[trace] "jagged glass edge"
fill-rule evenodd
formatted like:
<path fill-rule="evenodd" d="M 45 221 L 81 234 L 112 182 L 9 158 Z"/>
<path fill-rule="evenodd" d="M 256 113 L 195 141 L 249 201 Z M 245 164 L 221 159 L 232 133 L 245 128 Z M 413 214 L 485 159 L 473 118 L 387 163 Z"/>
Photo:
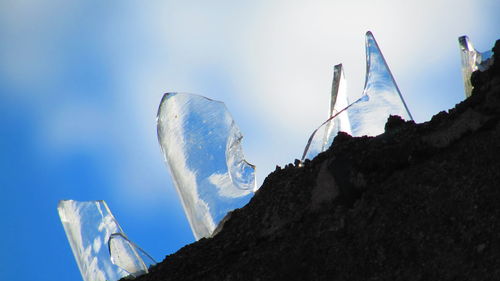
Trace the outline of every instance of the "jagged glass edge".
<path fill-rule="evenodd" d="M 473 87 L 471 83 L 471 76 L 473 72 L 477 70 L 482 71 L 487 70 L 493 63 L 493 51 L 480 52 L 475 49 L 473 45 L 468 36 L 464 35 L 459 37 L 458 39 L 461 57 L 461 66 L 462 74 L 464 85 L 465 97 L 467 98 L 471 96 L 472 94 Z"/>
<path fill-rule="evenodd" d="M 370 48 L 370 41 L 373 41 L 375 47 L 375 51 L 379 54 L 383 62 L 384 67 L 388 73 L 398 95 L 410 120 L 413 120 L 411 113 L 404 99 L 391 71 L 384 56 L 383 55 L 377 42 L 372 32 L 367 30 L 365 37 L 365 41 L 366 59 L 367 60 L 366 67 L 365 85 L 364 86 L 363 94 L 367 94 L 369 84 L 372 77 L 371 75 L 374 73 L 373 67 L 372 58 L 375 54 Z"/>
<path fill-rule="evenodd" d="M 331 93 L 330 98 L 329 119 L 326 121 L 322 139 L 317 139 L 321 136 L 317 136 L 315 132 L 308 142 L 308 148 L 306 151 L 306 155 L 302 157 L 311 159 L 321 152 L 322 152 L 329 148 L 335 137 L 340 130 L 350 134 L 351 133 L 349 119 L 347 112 L 343 111 L 344 108 L 348 106 L 347 92 L 344 72 L 342 63 L 334 66 Z M 334 116 L 337 118 L 330 118 Z M 321 125 L 318 130 L 322 127 Z"/>
<path fill-rule="evenodd" d="M 368 103 L 359 103 L 351 107 L 348 111 L 351 128 L 353 136 L 375 136 L 384 132 L 384 126 L 389 115 L 397 115 L 407 120 L 413 120 L 413 118 L 395 80 L 393 75 L 381 51 L 379 46 L 372 33 L 368 31 L 365 37 L 366 61 L 366 72 L 364 89 L 362 95 L 365 96 Z"/>
<path fill-rule="evenodd" d="M 332 87 L 330 101 L 330 106 L 329 117 L 333 116 L 339 113 L 338 117 L 332 119 L 333 122 L 328 122 L 325 127 L 324 137 L 322 143 L 321 152 L 329 148 L 335 136 L 341 131 L 351 134 L 351 127 L 347 113 L 348 112 L 341 112 L 344 108 L 348 106 L 347 88 L 345 76 L 343 67 L 342 63 L 334 66 L 334 74 L 332 82 Z"/>
<path fill-rule="evenodd" d="M 103 212 L 101 208 L 103 208 L 106 214 L 103 218 L 107 218 L 108 220 L 102 227 L 108 226 L 113 223 L 114 233 L 124 233 L 123 230 L 104 200 L 85 201 L 65 200 L 60 200 L 57 207 L 59 216 L 67 237 L 69 243 L 79 269 L 83 280 L 88 281 L 101 281 L 99 280 L 94 280 L 95 276 L 87 276 L 89 270 L 94 271 L 96 270 L 91 268 L 98 262 L 96 255 L 88 255 L 92 258 L 87 262 L 84 260 L 83 253 L 88 250 L 83 248 L 82 241 L 78 243 L 73 240 L 73 229 L 69 227 L 66 216 L 68 215 L 67 210 L 64 205 L 68 203 L 75 203 L 80 205 L 87 204 L 96 204 L 100 214 L 103 216 Z M 104 263 L 105 268 L 101 269 L 99 266 L 97 269 L 102 275 L 106 281 L 115 281 L 129 276 L 130 273 L 113 263 L 110 255 L 109 258 L 100 262 Z M 90 252 L 95 251 L 95 237 L 90 249 Z M 74 228 L 77 228 L 82 234 L 82 222 Z M 108 243 L 109 239 L 104 238 L 102 243 Z M 136 256 L 142 264 L 145 264 L 137 254 Z M 82 235 L 79 240 L 83 240 Z M 106 228 L 106 231 L 111 230 Z"/>
<path fill-rule="evenodd" d="M 377 40 L 375 40 L 375 37 L 371 31 L 367 31 L 365 38 L 366 57 L 367 63 L 366 67 L 367 73 L 366 71 L 367 76 L 365 79 L 365 87 L 364 92 L 368 91 L 367 90 L 367 86 L 369 77 L 369 73 L 374 73 L 371 69 L 372 64 L 371 59 L 374 53 L 369 50 L 369 41 L 371 41 L 375 44 L 376 50 L 380 55 L 384 63 L 384 66 L 391 77 L 392 82 L 397 91 L 403 105 L 410 119 L 413 120 L 413 116 L 411 114 L 410 110 L 406 104 L 405 100 L 399 89 L 398 83 L 396 81 L 388 64 L 378 45 Z M 403 117 L 405 116 L 400 116 Z"/>
<path fill-rule="evenodd" d="M 357 99 L 346 107 L 330 117 L 325 121 L 315 130 L 313 132 L 309 138 L 300 161 L 304 161 L 306 157 L 310 155 L 309 151 L 312 143 L 317 132 L 320 128 L 331 123 L 331 121 L 345 111 L 353 115 L 352 109 L 356 108 L 357 105 L 362 105 L 363 102 L 368 102 L 370 98 L 369 94 L 373 84 L 377 83 L 377 77 L 374 77 L 377 72 L 376 67 L 382 67 L 382 70 L 387 72 L 391 83 L 392 83 L 402 105 L 403 105 L 404 111 L 402 115 L 406 114 L 408 116 L 400 116 L 410 120 L 414 120 L 403 97 L 388 65 L 371 31 L 367 31 L 365 35 L 366 65 L 365 83 L 361 97 Z M 351 116 L 349 116 L 351 135 L 355 130 L 355 125 L 351 121 Z M 382 63 L 378 65 L 374 63 L 378 55 Z M 332 87 L 332 93 L 336 90 Z M 340 79 L 339 83 L 344 80 Z M 334 78 L 334 86 L 336 82 Z M 359 136 L 357 133 L 355 136 Z M 330 135 L 329 137 L 335 137 Z M 327 139 L 328 137 L 323 138 Z"/>
<path fill-rule="evenodd" d="M 149 273 L 149 268 L 157 264 L 156 260 L 140 247 L 132 241 L 123 233 L 119 232 L 115 233 L 112 233 L 109 238 L 107 244 L 108 242 L 108 250 L 112 263 L 118 266 L 127 272 L 134 277 L 137 277 Z M 113 256 L 111 245 L 111 241 L 116 238 L 114 237 L 118 237 L 125 240 L 136 253 L 137 256 L 145 269 L 144 271 L 138 272 L 132 272 L 128 271 L 125 267 L 116 262 Z M 140 257 L 140 253 L 151 261 L 147 263 L 144 262 L 144 258 Z"/>
<path fill-rule="evenodd" d="M 182 205 L 190 226 L 193 234 L 196 240 L 211 237 L 218 226 L 222 219 L 216 224 L 210 214 L 210 222 L 205 223 L 204 229 L 202 229 L 194 223 L 192 218 L 195 214 L 195 211 L 190 209 L 186 204 L 184 197 L 185 195 L 175 175 L 177 174 L 172 165 L 170 165 L 165 147 L 163 147 L 163 140 L 161 124 L 161 116 L 168 98 L 175 95 L 180 94 L 190 95 L 205 99 L 208 101 L 218 103 L 223 106 L 231 118 L 234 124 L 233 129 L 237 127 L 231 115 L 223 102 L 214 100 L 203 96 L 189 93 L 168 92 L 164 94 L 160 103 L 157 114 L 157 133 L 158 139 L 164 158 L 164 160 L 168 168 L 173 182 L 180 199 Z M 252 194 L 256 192 L 255 166 L 246 161 L 243 156 L 242 149 L 241 150 L 241 160 L 237 166 L 239 169 L 243 165 L 247 165 L 255 170 L 253 172 L 254 177 L 252 186 L 247 189 L 237 188 L 241 190 L 248 190 Z M 226 147 L 226 152 L 240 145 L 242 138 L 241 133 L 232 139 L 228 139 Z M 236 182 L 235 180 L 234 171 L 228 168 L 228 172 L 231 182 Z M 231 159 L 226 153 L 226 163 L 228 163 Z M 230 136 L 234 136 L 231 133 Z"/>
<path fill-rule="evenodd" d="M 357 100 L 330 117 L 325 121 L 318 127 L 316 128 L 310 136 L 307 143 L 302 155 L 301 160 L 302 163 L 305 160 L 309 150 L 314 137 L 319 130 L 320 129 L 327 124 L 332 120 L 341 114 L 345 112 L 352 106 L 360 102 L 362 102 L 367 101 L 367 97 L 368 96 L 364 95 Z"/>

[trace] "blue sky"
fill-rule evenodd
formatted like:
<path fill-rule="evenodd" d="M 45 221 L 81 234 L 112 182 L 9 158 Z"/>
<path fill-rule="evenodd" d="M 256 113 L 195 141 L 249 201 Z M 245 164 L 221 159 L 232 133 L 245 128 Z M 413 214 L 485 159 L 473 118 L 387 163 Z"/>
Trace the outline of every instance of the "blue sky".
<path fill-rule="evenodd" d="M 333 65 L 344 63 L 349 94 L 355 97 L 361 95 L 365 68 L 364 35 L 367 30 L 372 30 L 413 116 L 419 122 L 428 120 L 433 114 L 451 107 L 464 98 L 457 38 L 467 33 L 478 50 L 488 50 L 500 36 L 500 22 L 495 14 L 500 10 L 500 2 L 496 0 L 453 1 L 242 1 L 126 1 L 0 0 L 0 193 L 1 199 L 0 264 L 1 280 L 82 280 L 56 211 L 59 199 L 92 200 L 105 199 L 128 236 L 158 260 L 194 240 L 165 166 L 156 137 L 155 116 L 162 94 L 169 91 L 192 92 L 225 102 L 244 135 L 243 145 L 248 161 L 256 165 L 259 183 L 277 165 L 284 165 L 300 157 L 309 134 L 327 118 Z"/>

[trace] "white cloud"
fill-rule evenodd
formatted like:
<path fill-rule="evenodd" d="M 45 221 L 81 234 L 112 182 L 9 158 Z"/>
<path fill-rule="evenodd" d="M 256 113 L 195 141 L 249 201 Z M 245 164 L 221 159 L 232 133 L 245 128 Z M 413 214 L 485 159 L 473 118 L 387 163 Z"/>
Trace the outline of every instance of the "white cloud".
<path fill-rule="evenodd" d="M 49 148 L 60 147 L 74 149 L 82 146 L 84 142 L 111 143 L 121 152 L 119 163 L 114 169 L 114 195 L 132 202 L 142 202 L 134 205 L 137 211 L 142 211 L 153 202 L 162 202 L 160 194 L 174 196 L 160 153 L 155 134 L 155 114 L 162 94 L 167 91 L 195 92 L 225 102 L 245 136 L 244 147 L 247 159 L 257 167 L 260 182 L 277 164 L 282 165 L 299 158 L 309 135 L 327 116 L 333 64 L 344 63 L 349 95 L 361 95 L 365 70 L 364 31 L 372 30 L 410 108 L 419 121 L 426 119 L 438 108 L 444 109 L 459 101 L 461 94 L 447 103 L 436 105 L 440 92 L 422 91 L 421 84 L 438 84 L 449 77 L 442 73 L 422 76 L 447 63 L 446 71 L 457 71 L 456 82 L 461 88 L 457 36 L 468 33 L 478 49 L 488 48 L 499 35 L 492 32 L 496 19 L 491 11 L 497 0 L 429 1 L 255 1 L 244 5 L 231 1 L 175 1 L 122 4 L 109 10 L 114 12 L 95 17 L 95 33 L 85 40 L 95 40 L 105 64 L 109 68 L 110 94 L 114 98 L 112 108 L 96 109 L 95 104 L 70 99 L 60 102 L 63 82 L 60 76 L 66 69 L 60 59 L 61 45 L 73 26 L 85 26 L 88 22 L 76 22 L 73 18 L 85 6 L 85 2 L 68 3 L 55 1 L 19 1 L 3 2 L 0 11 L 1 30 L 14 37 L 1 46 L 2 72 L 9 80 L 27 89 L 25 97 L 13 97 L 26 102 L 50 104 L 55 106 L 42 108 L 43 140 Z M 221 80 L 213 85 L 202 79 L 205 74 L 217 72 Z M 75 126 L 63 117 L 76 113 Z"/>
<path fill-rule="evenodd" d="M 223 174 L 213 174 L 209 176 L 208 181 L 212 184 L 217 188 L 219 196 L 231 198 L 238 198 L 250 194 L 252 190 L 242 190 L 236 187 L 230 177 L 228 173 Z"/>
<path fill-rule="evenodd" d="M 220 1 L 214 4 L 176 2 L 138 8 L 150 37 L 148 43 L 159 47 L 147 56 L 147 62 L 135 67 L 123 67 L 130 87 L 148 94 L 132 105 L 142 107 L 140 116 L 147 116 L 161 91 L 184 91 L 193 92 L 224 101 L 245 135 L 245 148 L 247 158 L 258 167 L 260 181 L 278 164 L 282 165 L 298 158 L 311 131 L 325 119 L 328 111 L 328 95 L 330 91 L 333 65 L 342 62 L 345 66 L 349 95 L 357 97 L 362 91 L 365 69 L 364 32 L 372 30 L 404 95 L 411 110 L 426 114 L 413 114 L 422 121 L 432 114 L 425 105 L 435 102 L 435 93 L 421 93 L 414 87 L 426 82 L 418 81 L 419 73 L 432 71 L 435 65 L 459 60 L 456 38 L 463 33 L 478 34 L 485 30 L 482 5 L 475 1 L 442 1 L 355 1 L 348 2 L 316 1 L 312 2 L 294 1 L 256 1 L 250 6 L 241 7 L 228 1 Z M 198 74 L 207 70 L 223 72 L 223 82 L 230 86 L 231 94 L 221 93 L 217 87 L 208 87 Z M 415 76 L 414 80 L 404 77 Z M 442 79 L 437 73 L 436 79 Z"/>

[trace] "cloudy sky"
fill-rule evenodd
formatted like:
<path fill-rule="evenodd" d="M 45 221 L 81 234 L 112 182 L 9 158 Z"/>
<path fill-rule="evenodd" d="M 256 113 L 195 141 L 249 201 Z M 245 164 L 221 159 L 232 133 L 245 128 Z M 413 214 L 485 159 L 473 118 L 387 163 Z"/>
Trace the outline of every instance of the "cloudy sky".
<path fill-rule="evenodd" d="M 162 93 L 175 91 L 196 93 L 225 102 L 244 135 L 243 145 L 248 161 L 256 165 L 259 183 L 277 165 L 284 165 L 300 157 L 310 133 L 327 118 L 333 66 L 343 62 L 350 96 L 357 97 L 361 94 L 365 71 L 364 34 L 368 29 L 373 32 L 415 120 L 421 122 L 461 101 L 464 97 L 457 37 L 467 33 L 478 50 L 489 50 L 500 36 L 499 0 L 343 1 L 126 1 L 0 0 L 0 201 L 0 271 L 2 280 L 81 280 L 56 209 L 59 199 L 105 200 L 128 236 L 158 260 L 194 240 L 165 166 L 156 137 L 155 116 Z"/>

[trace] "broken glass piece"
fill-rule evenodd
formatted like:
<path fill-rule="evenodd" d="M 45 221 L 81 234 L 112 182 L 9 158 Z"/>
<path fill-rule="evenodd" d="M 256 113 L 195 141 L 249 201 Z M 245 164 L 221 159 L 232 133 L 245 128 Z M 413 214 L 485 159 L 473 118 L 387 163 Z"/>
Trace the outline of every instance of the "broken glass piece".
<path fill-rule="evenodd" d="M 217 226 L 227 213 L 246 204 L 253 195 L 256 187 L 255 174 L 255 167 L 244 160 L 241 145 L 242 135 L 224 103 L 193 94 L 181 93 L 167 93 L 163 97 L 159 107 L 157 118 L 157 129 L 159 142 L 179 196 L 194 235 L 197 240 L 206 237 L 210 237 Z"/>
<path fill-rule="evenodd" d="M 134 277 L 144 273 L 148 273 L 148 269 L 139 255 L 134 244 L 116 240 L 113 243 L 114 253 L 113 260 L 110 254 L 111 245 L 106 245 L 109 241 L 113 233 L 120 233 L 122 237 L 127 238 L 105 202 L 101 200 L 80 202 L 72 200 L 61 200 L 58 205 L 58 212 L 72 250 L 84 281 L 114 281 L 131 275 Z M 118 261 L 118 266 L 112 262 Z"/>
<path fill-rule="evenodd" d="M 324 133 L 322 138 L 319 136 L 313 138 L 307 153 L 306 157 L 310 159 L 329 148 L 338 132 L 341 131 L 351 134 L 351 131 L 349 119 L 346 111 L 342 110 L 348 106 L 346 83 L 342 64 L 334 65 L 334 72 L 331 92 L 329 117 L 337 116 L 330 121 L 326 121 Z"/>
<path fill-rule="evenodd" d="M 148 254 L 137 245 L 131 241 L 122 233 L 118 232 L 110 235 L 108 242 L 108 248 L 109 254 L 113 263 L 128 272 L 131 276 L 136 277 L 148 273 L 147 269 L 156 264 L 156 261 Z"/>
<path fill-rule="evenodd" d="M 461 55 L 461 63 L 462 73 L 464 84 L 465 94 L 466 98 L 471 96 L 473 87 L 471 83 L 471 76 L 473 72 L 477 70 L 482 71 L 487 70 L 493 63 L 493 51 L 479 52 L 475 49 L 467 36 L 462 36 L 458 38 Z"/>
<path fill-rule="evenodd" d="M 302 162 L 307 158 L 311 159 L 315 156 L 322 151 L 318 151 L 315 155 L 314 152 L 310 152 L 310 148 L 312 144 L 314 144 L 317 138 L 318 138 L 316 134 L 318 131 L 320 129 L 337 118 L 342 114 L 347 112 L 348 109 L 360 103 L 367 102 L 370 98 L 366 95 L 364 95 L 357 100 L 341 110 L 330 117 L 325 121 L 315 130 L 313 132 L 309 138 L 300 161 Z M 332 141 L 334 140 L 332 139 L 336 136 L 335 134 L 331 140 Z M 325 150 L 327 149 L 326 147 Z"/>
<path fill-rule="evenodd" d="M 303 154 L 302 161 L 307 157 L 311 159 L 318 153 L 328 148 L 328 144 L 332 141 L 338 131 L 332 130 L 324 137 L 328 142 L 323 141 L 324 146 L 321 151 L 313 150 L 309 153 L 310 147 L 318 147 L 319 140 L 320 136 L 315 135 L 322 126 L 338 128 L 334 122 L 342 124 L 341 115 L 347 113 L 348 117 L 344 117 L 345 126 L 338 130 L 347 130 L 349 124 L 352 136 L 364 136 L 362 135 L 374 136 L 383 133 L 386 121 L 389 115 L 398 115 L 407 120 L 413 119 L 407 107 L 391 72 L 386 62 L 372 33 L 369 30 L 366 34 L 365 44 L 366 50 L 366 72 L 364 89 L 361 96 L 341 110 L 337 110 L 337 114 L 332 115 L 311 134 Z M 341 78 L 339 82 L 340 86 L 345 80 Z"/>
<path fill-rule="evenodd" d="M 353 136 L 360 136 L 364 135 L 373 136 L 383 133 L 389 115 L 397 115 L 406 120 L 411 120 L 413 119 L 407 107 L 391 72 L 372 33 L 368 31 L 365 38 L 367 72 L 366 73 L 364 90 L 362 94 L 368 96 L 367 102 L 360 102 L 355 104 L 347 110 L 348 112 Z"/>

